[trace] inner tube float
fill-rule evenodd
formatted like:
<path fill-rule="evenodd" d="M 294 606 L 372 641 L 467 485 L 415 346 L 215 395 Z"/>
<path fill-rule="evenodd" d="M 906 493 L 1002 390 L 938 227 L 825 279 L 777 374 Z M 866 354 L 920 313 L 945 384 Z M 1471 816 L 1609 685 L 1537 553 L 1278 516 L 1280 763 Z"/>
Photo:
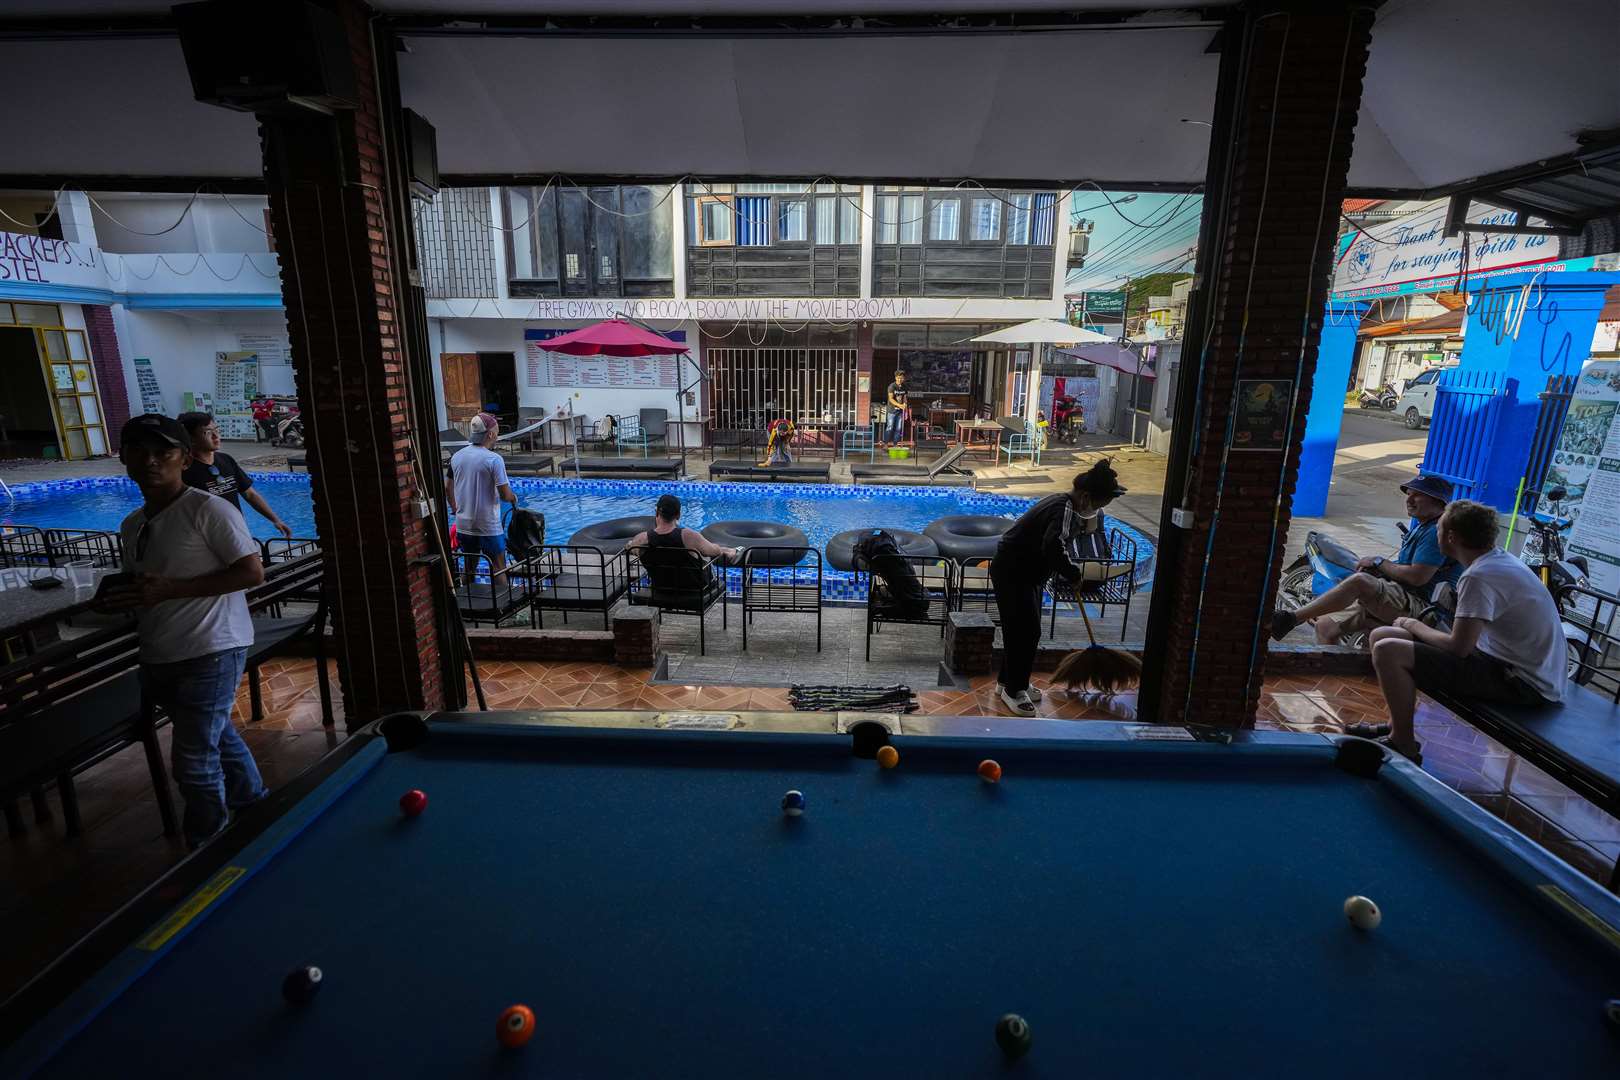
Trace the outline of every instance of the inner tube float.
<path fill-rule="evenodd" d="M 986 515 L 955 515 L 941 518 L 933 522 L 924 529 L 924 534 L 935 541 L 941 554 L 957 560 L 994 557 L 1001 536 L 1015 523 L 1010 519 Z"/>
<path fill-rule="evenodd" d="M 711 542 L 724 547 L 745 549 L 742 564 L 760 566 L 794 566 L 802 556 L 788 551 L 760 551 L 753 555 L 747 549 L 780 548 L 806 548 L 810 546 L 805 533 L 797 528 L 770 521 L 736 520 L 711 523 L 699 531 Z"/>
<path fill-rule="evenodd" d="M 616 554 L 623 549 L 629 540 L 640 533 L 653 531 L 656 523 L 654 516 L 634 516 L 607 520 L 589 525 L 575 532 L 567 542 L 571 546 L 594 548 L 606 555 Z"/>
<path fill-rule="evenodd" d="M 899 528 L 883 526 L 868 528 L 852 529 L 837 534 L 827 541 L 824 552 L 827 564 L 837 570 L 854 571 L 853 546 L 876 528 L 881 528 L 895 537 L 901 553 L 905 555 L 934 556 L 940 554 L 940 549 L 933 539 L 921 533 Z"/>

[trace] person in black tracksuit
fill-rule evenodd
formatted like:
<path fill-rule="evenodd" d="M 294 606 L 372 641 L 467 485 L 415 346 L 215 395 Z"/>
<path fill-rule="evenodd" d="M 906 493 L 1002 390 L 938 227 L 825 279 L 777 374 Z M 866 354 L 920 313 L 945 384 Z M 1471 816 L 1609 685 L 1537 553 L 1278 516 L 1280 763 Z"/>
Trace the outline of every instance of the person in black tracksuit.
<path fill-rule="evenodd" d="M 1020 715 L 1034 715 L 1039 692 L 1028 685 L 1038 644 L 1044 585 L 1055 575 L 1071 581 L 1078 579 L 1082 559 L 1108 557 L 1102 507 L 1124 492 L 1107 458 L 1074 479 L 1070 492 L 1048 496 L 1035 504 L 1002 536 L 990 567 L 1003 637 L 1003 662 L 998 680 L 1003 706 Z"/>

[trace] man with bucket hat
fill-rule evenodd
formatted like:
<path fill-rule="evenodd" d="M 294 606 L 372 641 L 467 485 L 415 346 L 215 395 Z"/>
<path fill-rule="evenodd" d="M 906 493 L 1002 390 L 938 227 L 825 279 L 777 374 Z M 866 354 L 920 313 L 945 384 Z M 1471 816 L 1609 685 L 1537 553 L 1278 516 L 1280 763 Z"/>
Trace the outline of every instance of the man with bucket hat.
<path fill-rule="evenodd" d="M 1435 475 L 1421 474 L 1401 485 L 1410 519 L 1408 532 L 1394 557 L 1365 557 L 1358 561 L 1353 574 L 1297 610 L 1274 612 L 1271 622 L 1271 636 L 1280 640 L 1301 623 L 1311 621 L 1319 644 L 1336 644 L 1343 635 L 1393 623 L 1396 618 L 1419 615 L 1430 603 L 1436 588 L 1443 582 L 1455 586 L 1462 568 L 1442 552 L 1438 538 L 1438 522 L 1453 494 L 1450 482 Z"/>

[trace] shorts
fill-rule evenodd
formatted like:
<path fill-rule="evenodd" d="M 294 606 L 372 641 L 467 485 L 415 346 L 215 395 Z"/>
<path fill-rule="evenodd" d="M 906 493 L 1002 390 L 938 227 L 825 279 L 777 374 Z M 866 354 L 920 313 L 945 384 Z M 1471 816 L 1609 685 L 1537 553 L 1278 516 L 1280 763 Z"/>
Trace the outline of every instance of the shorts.
<path fill-rule="evenodd" d="M 1342 614 L 1328 616 L 1337 622 L 1341 634 L 1363 632 L 1379 626 L 1390 625 L 1397 618 L 1405 616 L 1415 617 L 1429 605 L 1427 601 L 1392 580 L 1373 576 L 1378 586 L 1378 593 L 1370 600 L 1358 602 Z"/>
<path fill-rule="evenodd" d="M 1414 680 L 1418 688 L 1426 692 L 1479 700 L 1531 705 L 1550 703 L 1533 686 L 1522 678 L 1507 664 L 1478 650 L 1461 657 L 1422 642 L 1414 642 Z"/>
<path fill-rule="evenodd" d="M 493 558 L 505 555 L 505 539 L 503 535 L 480 536 L 458 531 L 458 550 L 465 554 L 482 554 Z"/>

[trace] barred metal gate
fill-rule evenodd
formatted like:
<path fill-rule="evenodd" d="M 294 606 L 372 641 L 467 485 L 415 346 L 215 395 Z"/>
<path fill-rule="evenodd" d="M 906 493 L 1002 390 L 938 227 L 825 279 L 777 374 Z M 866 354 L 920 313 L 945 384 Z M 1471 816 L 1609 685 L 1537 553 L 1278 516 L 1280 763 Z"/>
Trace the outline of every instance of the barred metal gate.
<path fill-rule="evenodd" d="M 761 430 L 767 422 L 786 416 L 797 424 L 828 419 L 841 425 L 853 425 L 855 419 L 857 348 L 762 347 L 706 348 L 704 354 L 711 380 L 711 409 L 716 430 Z"/>
<path fill-rule="evenodd" d="M 1493 443 L 1504 410 L 1516 396 L 1518 383 L 1501 372 L 1485 372 L 1454 369 L 1443 372 L 1436 381 L 1436 399 L 1421 471 L 1443 477 L 1452 483 L 1454 497 L 1472 499 L 1495 505 L 1514 496 L 1511 490 L 1498 498 L 1499 493 L 1486 490 Z"/>

